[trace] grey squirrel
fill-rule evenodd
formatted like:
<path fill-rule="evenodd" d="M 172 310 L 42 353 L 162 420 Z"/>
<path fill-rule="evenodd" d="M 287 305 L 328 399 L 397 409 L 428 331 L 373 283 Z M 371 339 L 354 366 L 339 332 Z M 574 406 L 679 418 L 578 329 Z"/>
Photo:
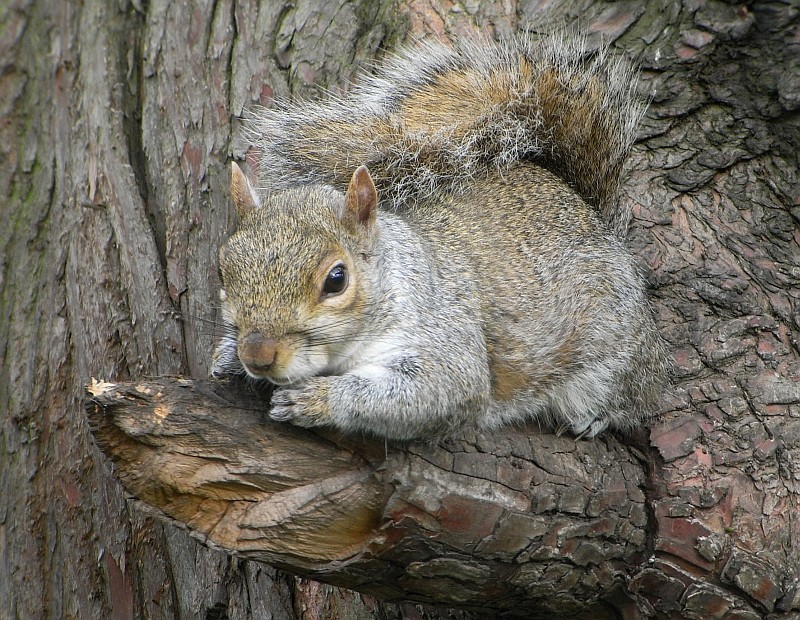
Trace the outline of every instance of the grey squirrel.
<path fill-rule="evenodd" d="M 644 108 L 634 94 L 635 72 L 603 50 L 590 53 L 581 37 L 561 34 L 535 41 L 526 35 L 503 42 L 460 41 L 453 49 L 437 42 L 402 50 L 345 96 L 258 110 L 248 124 L 248 137 L 259 153 L 261 178 L 255 187 L 234 162 L 230 190 L 241 224 L 219 252 L 222 312 L 226 333 L 216 347 L 212 375 L 245 374 L 274 383 L 271 418 L 307 427 L 324 426 L 400 440 L 438 438 L 470 424 L 483 429 L 534 419 L 590 437 L 609 427 L 626 431 L 645 424 L 665 375 L 664 353 L 636 266 L 622 242 L 629 216 L 616 205 L 620 173 Z"/>

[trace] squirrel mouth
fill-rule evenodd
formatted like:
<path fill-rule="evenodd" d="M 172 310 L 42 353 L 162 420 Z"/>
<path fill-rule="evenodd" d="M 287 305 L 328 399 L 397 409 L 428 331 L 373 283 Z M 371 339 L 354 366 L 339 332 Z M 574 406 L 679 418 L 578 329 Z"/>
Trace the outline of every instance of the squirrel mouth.
<path fill-rule="evenodd" d="M 272 369 L 263 369 L 253 368 L 247 364 L 243 363 L 243 366 L 248 376 L 253 379 L 260 381 L 268 381 L 274 385 L 283 386 L 292 383 L 289 379 L 283 376 L 276 376 L 271 373 Z"/>

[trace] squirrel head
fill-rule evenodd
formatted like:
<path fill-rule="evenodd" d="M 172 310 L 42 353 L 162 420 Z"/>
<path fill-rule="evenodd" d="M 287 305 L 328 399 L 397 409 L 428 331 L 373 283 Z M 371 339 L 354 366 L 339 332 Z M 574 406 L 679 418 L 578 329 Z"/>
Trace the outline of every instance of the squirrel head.
<path fill-rule="evenodd" d="M 283 384 L 334 371 L 348 359 L 349 353 L 363 343 L 364 316 L 375 286 L 368 267 L 378 237 L 377 194 L 367 167 L 362 166 L 355 171 L 345 194 L 325 185 L 298 187 L 261 198 L 234 162 L 231 180 L 231 195 L 240 218 L 240 227 L 220 249 L 219 264 L 223 288 L 220 293 L 225 321 L 236 328 L 239 359 L 248 375 Z"/>

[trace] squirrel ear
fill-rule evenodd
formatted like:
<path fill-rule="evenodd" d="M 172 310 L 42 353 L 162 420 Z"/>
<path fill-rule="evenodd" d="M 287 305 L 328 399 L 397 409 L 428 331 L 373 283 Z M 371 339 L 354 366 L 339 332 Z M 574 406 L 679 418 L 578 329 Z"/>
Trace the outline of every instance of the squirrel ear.
<path fill-rule="evenodd" d="M 377 215 L 377 204 L 378 200 L 377 193 L 373 180 L 366 166 L 362 165 L 354 172 L 349 184 L 346 195 L 346 217 L 354 217 L 359 224 L 368 225 L 375 222 Z"/>
<path fill-rule="evenodd" d="M 232 162 L 231 171 L 230 192 L 235 208 L 240 220 L 253 210 L 260 206 L 258 196 L 247 178 L 236 162 Z"/>

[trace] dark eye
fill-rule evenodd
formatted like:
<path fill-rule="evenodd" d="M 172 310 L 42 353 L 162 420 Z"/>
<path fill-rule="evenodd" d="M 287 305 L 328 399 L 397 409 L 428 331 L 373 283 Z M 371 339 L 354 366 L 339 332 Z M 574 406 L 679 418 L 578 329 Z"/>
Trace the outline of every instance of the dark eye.
<path fill-rule="evenodd" d="M 326 278 L 323 287 L 323 294 L 326 296 L 331 296 L 340 294 L 346 289 L 348 282 L 348 277 L 346 269 L 344 265 L 338 264 L 331 269 Z"/>

